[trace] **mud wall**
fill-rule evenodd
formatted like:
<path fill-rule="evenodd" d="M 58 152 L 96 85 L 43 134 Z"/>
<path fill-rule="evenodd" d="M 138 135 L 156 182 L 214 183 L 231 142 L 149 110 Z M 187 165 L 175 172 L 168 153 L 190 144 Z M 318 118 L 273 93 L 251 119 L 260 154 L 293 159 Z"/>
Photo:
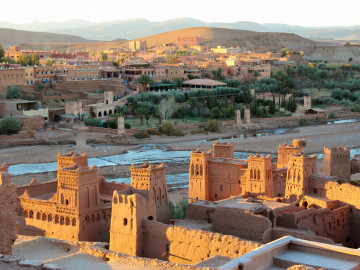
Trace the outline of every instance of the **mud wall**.
<path fill-rule="evenodd" d="M 10 175 L 5 172 L 1 172 L 0 175 L 0 254 L 11 254 L 12 250 L 11 248 L 16 238 L 16 211 L 15 213 L 17 199 L 16 192 L 16 186 L 10 183 Z"/>
<path fill-rule="evenodd" d="M 168 225 L 143 219 L 143 246 L 144 256 L 150 258 L 155 258 L 176 263 L 181 263 L 193 265 L 217 255 L 227 256 L 229 257 L 236 258 L 260 246 L 260 243 L 241 239 L 233 236 L 229 236 L 200 230 L 183 228 L 185 227 Z"/>
<path fill-rule="evenodd" d="M 238 209 L 228 208 L 222 208 L 220 207 L 215 210 L 214 217 L 214 230 L 217 232 L 229 235 L 233 235 L 242 238 L 244 238 L 256 241 L 261 241 L 264 232 L 272 227 L 272 223 L 269 219 L 265 217 L 260 215 L 256 215 L 248 212 L 244 212 Z"/>

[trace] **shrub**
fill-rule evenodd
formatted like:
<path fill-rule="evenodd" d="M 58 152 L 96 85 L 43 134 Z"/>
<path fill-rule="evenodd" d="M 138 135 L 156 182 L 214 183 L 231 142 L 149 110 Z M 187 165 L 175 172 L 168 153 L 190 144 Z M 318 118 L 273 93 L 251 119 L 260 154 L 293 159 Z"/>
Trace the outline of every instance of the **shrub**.
<path fill-rule="evenodd" d="M 351 111 L 356 112 L 360 112 L 360 106 L 358 105 L 356 106 L 354 106 L 351 110 Z"/>
<path fill-rule="evenodd" d="M 324 103 L 322 99 L 319 97 L 317 97 L 313 99 L 312 102 L 314 105 L 320 105 Z"/>
<path fill-rule="evenodd" d="M 310 121 L 307 119 L 300 119 L 298 122 L 300 126 L 303 126 L 310 125 Z"/>
<path fill-rule="evenodd" d="M 116 106 L 116 109 L 119 114 L 124 115 L 128 114 L 128 110 L 126 106 Z"/>
<path fill-rule="evenodd" d="M 185 132 L 181 129 L 176 129 L 173 134 L 173 136 L 185 136 Z"/>
<path fill-rule="evenodd" d="M 88 117 L 84 119 L 84 124 L 87 126 L 100 127 L 101 125 L 101 121 L 100 119 L 90 118 L 92 117 Z"/>
<path fill-rule="evenodd" d="M 149 138 L 150 136 L 147 132 L 141 131 L 139 132 L 135 134 L 134 133 L 134 137 L 138 139 L 142 139 Z"/>
<path fill-rule="evenodd" d="M 332 119 L 335 117 L 335 113 L 333 112 L 329 114 L 329 118 Z"/>
<path fill-rule="evenodd" d="M 149 129 L 148 132 L 150 135 L 161 135 L 161 132 L 156 128 L 151 128 L 153 129 Z"/>
<path fill-rule="evenodd" d="M 117 121 L 107 121 L 103 123 L 103 127 L 106 128 L 117 129 Z"/>
<path fill-rule="evenodd" d="M 20 99 L 21 97 L 20 87 L 16 86 L 10 86 L 7 91 L 6 95 L 6 99 Z"/>
<path fill-rule="evenodd" d="M 127 123 L 124 124 L 125 128 L 126 129 L 131 129 L 131 125 Z"/>
<path fill-rule="evenodd" d="M 1 128 L 4 133 L 9 134 L 7 135 L 13 134 L 18 132 L 20 126 L 19 121 L 17 118 L 10 116 L 8 116 L 3 119 L 1 123 Z"/>
<path fill-rule="evenodd" d="M 170 200 L 169 202 L 170 214 L 170 218 L 173 219 L 185 219 L 186 212 L 188 204 L 188 201 L 185 199 L 183 199 L 183 200 L 177 203 L 176 203 L 175 207 L 174 205 Z"/>
<path fill-rule="evenodd" d="M 208 120 L 208 121 L 205 128 L 207 131 L 214 132 L 219 132 L 220 130 L 221 124 L 216 120 Z"/>
<path fill-rule="evenodd" d="M 163 134 L 167 135 L 168 136 L 172 136 L 174 132 L 174 127 L 172 122 L 168 121 L 169 122 L 165 122 L 159 129 L 159 131 Z"/>

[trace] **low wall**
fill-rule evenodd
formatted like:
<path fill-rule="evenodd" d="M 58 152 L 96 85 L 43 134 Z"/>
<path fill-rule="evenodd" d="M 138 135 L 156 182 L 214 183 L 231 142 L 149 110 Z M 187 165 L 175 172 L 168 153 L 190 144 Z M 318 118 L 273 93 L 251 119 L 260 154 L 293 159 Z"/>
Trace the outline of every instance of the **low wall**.
<path fill-rule="evenodd" d="M 281 117 L 265 118 L 251 118 L 251 123 L 262 123 L 267 122 L 267 123 L 271 122 L 275 123 L 289 121 L 305 119 L 312 120 L 317 120 L 315 119 L 323 120 L 327 119 L 327 118 L 326 114 L 309 114 L 305 115 L 297 116 Z"/>
<path fill-rule="evenodd" d="M 285 228 L 281 227 L 283 228 L 271 228 L 267 230 L 264 234 L 262 241 L 265 244 L 283 237 L 286 236 L 292 236 L 300 239 L 312 241 L 329 244 L 334 244 L 334 242 L 329 238 L 313 235 L 309 234 L 308 230 L 303 232 L 303 234 L 301 231 L 297 231 Z"/>
<path fill-rule="evenodd" d="M 218 207 L 220 208 L 216 208 L 214 215 L 214 230 L 217 232 L 229 235 L 233 235 L 238 237 L 256 241 L 261 241 L 263 236 L 264 232 L 272 227 L 271 221 L 267 218 L 263 216 L 254 214 L 248 212 L 244 212 L 238 209 L 226 208 Z"/>
<path fill-rule="evenodd" d="M 120 191 L 125 189 L 130 185 L 128 185 L 124 183 L 117 183 L 114 181 L 106 181 L 101 175 L 99 181 L 99 185 L 100 193 L 102 194 L 113 195 L 114 190 Z"/>
<path fill-rule="evenodd" d="M 10 135 L 1 135 L 0 137 L 0 141 L 7 140 L 14 140 L 19 139 L 30 138 L 34 136 L 35 135 L 31 132 L 24 132 L 22 133 Z"/>
<path fill-rule="evenodd" d="M 18 186 L 16 191 L 18 196 L 20 196 L 27 190 L 31 196 L 32 197 L 36 197 L 41 195 L 42 194 L 52 193 L 56 192 L 57 188 L 57 180 L 51 180 L 53 181 L 41 182 L 43 183 L 30 184 L 22 186 Z"/>
<path fill-rule="evenodd" d="M 203 261 L 217 255 L 228 256 L 226 257 L 236 258 L 260 246 L 260 243 L 242 239 L 232 236 L 193 229 L 188 229 L 183 227 L 168 225 L 144 219 L 142 226 L 144 231 L 143 238 L 143 246 L 144 256 L 150 258 L 155 258 L 172 262 L 188 264 L 192 265 Z"/>

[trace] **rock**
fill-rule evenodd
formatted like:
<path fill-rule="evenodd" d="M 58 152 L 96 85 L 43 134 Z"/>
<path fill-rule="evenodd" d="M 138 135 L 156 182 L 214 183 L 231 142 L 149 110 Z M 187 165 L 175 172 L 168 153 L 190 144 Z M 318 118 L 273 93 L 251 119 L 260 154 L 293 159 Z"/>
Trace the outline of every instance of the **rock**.
<path fill-rule="evenodd" d="M 41 269 L 44 270 L 58 270 L 62 269 L 62 268 L 56 265 L 52 264 L 44 264 Z"/>
<path fill-rule="evenodd" d="M 24 261 L 19 261 L 18 265 L 23 266 L 28 266 L 39 267 L 44 264 L 43 263 L 43 262 L 39 260 L 22 260 Z"/>
<path fill-rule="evenodd" d="M 3 256 L 2 261 L 6 263 L 8 263 L 15 262 L 19 260 L 17 257 L 8 255 L 4 255 L 6 256 Z"/>

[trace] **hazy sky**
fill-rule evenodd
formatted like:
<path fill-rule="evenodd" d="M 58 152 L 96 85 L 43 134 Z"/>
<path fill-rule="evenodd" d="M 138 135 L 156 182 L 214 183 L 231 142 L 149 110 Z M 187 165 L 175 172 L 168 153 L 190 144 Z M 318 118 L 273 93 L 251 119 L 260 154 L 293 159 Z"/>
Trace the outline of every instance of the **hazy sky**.
<path fill-rule="evenodd" d="M 20 0 L 15 2 L 9 1 L 1 1 L 1 14 L 0 21 L 6 21 L 14 23 L 20 23 L 38 21 L 66 21 L 72 19 L 84 19 L 96 22 L 141 18 L 147 19 L 151 21 L 161 21 L 181 17 L 189 17 L 210 22 L 222 22 L 251 21 L 261 23 L 281 23 L 307 26 L 360 25 L 360 18 L 359 14 L 360 0 L 302 0 L 298 1 L 292 0 L 227 0 L 223 1 L 217 0 L 184 0 L 180 1 L 162 0 L 136 0 L 132 1 L 116 0 L 95 1 L 89 0 L 63 0 L 59 1 L 45 0 Z M 16 9 L 13 8 L 16 2 Z"/>

